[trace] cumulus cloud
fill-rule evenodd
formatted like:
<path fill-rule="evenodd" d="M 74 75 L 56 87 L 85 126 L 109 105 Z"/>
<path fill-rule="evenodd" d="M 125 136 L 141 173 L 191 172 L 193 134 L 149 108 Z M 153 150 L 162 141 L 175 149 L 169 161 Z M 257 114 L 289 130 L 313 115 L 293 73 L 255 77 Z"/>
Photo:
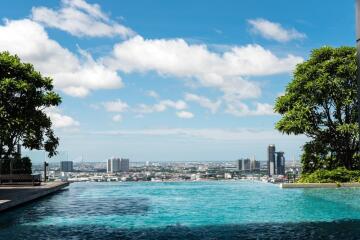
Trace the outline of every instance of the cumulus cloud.
<path fill-rule="evenodd" d="M 255 109 L 250 109 L 248 105 L 240 101 L 234 101 L 228 103 L 225 112 L 239 117 L 248 116 L 258 116 L 269 115 L 273 115 L 275 114 L 272 105 L 265 103 L 256 103 L 255 105 Z"/>
<path fill-rule="evenodd" d="M 205 44 L 190 44 L 182 39 L 145 39 L 139 35 L 126 41 L 115 45 L 113 51 L 112 56 L 104 59 L 104 61 L 115 69 L 128 73 L 137 72 L 145 72 L 154 71 L 163 76 L 173 76 L 184 79 L 193 80 L 200 86 L 217 88 L 226 95 L 230 95 L 239 99 L 252 98 L 256 98 L 260 96 L 261 90 L 257 84 L 246 79 L 252 76 L 261 76 L 274 74 L 287 73 L 292 71 L 296 64 L 303 61 L 302 57 L 295 56 L 290 54 L 281 58 L 275 55 L 270 51 L 258 45 L 253 44 L 242 46 L 234 46 L 221 53 L 210 51 Z"/>
<path fill-rule="evenodd" d="M 213 113 L 216 113 L 221 104 L 221 100 L 213 101 L 203 96 L 195 95 L 197 94 L 186 93 L 185 96 L 185 100 L 198 103 L 199 105 L 210 110 L 212 114 Z"/>
<path fill-rule="evenodd" d="M 114 101 L 105 102 L 101 104 L 105 107 L 105 109 L 106 111 L 111 112 L 122 112 L 126 111 L 129 107 L 127 103 L 122 101 L 119 99 L 118 99 Z"/>
<path fill-rule="evenodd" d="M 281 24 L 269 21 L 265 19 L 259 18 L 258 19 L 254 19 L 248 20 L 248 23 L 252 26 L 251 31 L 256 34 L 258 34 L 267 39 L 275 40 L 279 42 L 286 42 L 297 39 L 302 39 L 306 38 L 306 34 L 299 32 L 295 29 L 294 28 L 290 29 L 286 29 L 281 26 Z"/>
<path fill-rule="evenodd" d="M 158 93 L 157 92 L 153 90 L 150 90 L 146 92 L 146 95 L 153 98 L 158 99 L 160 97 Z"/>
<path fill-rule="evenodd" d="M 42 26 L 37 23 L 27 19 L 22 20 L 6 21 L 4 25 L 0 25 L 0 51 L 8 51 L 13 54 L 17 54 L 23 61 L 32 63 L 36 69 L 45 75 L 53 78 L 55 87 L 72 96 L 79 97 L 83 97 L 89 94 L 91 90 L 120 88 L 123 84 L 121 79 L 115 70 L 110 69 L 102 63 L 93 59 L 91 55 L 79 48 L 79 55 L 76 55 L 50 38 Z"/>
<path fill-rule="evenodd" d="M 179 111 L 181 112 L 177 112 L 176 115 L 180 118 L 186 119 L 190 119 L 194 117 L 194 114 L 190 112 L 186 111 Z"/>
<path fill-rule="evenodd" d="M 56 28 L 70 33 L 75 36 L 81 37 L 85 36 L 92 37 L 108 37 L 119 36 L 123 38 L 127 38 L 134 35 L 134 31 L 127 27 L 111 20 L 109 18 L 105 13 L 103 13 L 99 5 L 95 4 L 90 4 L 82 0 L 61 0 L 61 9 L 55 10 L 45 7 L 32 7 L 32 19 L 48 27 Z"/>
<path fill-rule="evenodd" d="M 32 20 L 28 19 L 9 21 L 0 26 L 0 51 L 7 50 L 20 56 L 23 61 L 33 63 L 36 69 L 45 75 L 53 78 L 55 87 L 69 95 L 77 97 L 85 97 L 94 90 L 119 88 L 123 86 L 122 80 L 117 71 L 128 73 L 155 72 L 163 76 L 171 76 L 179 78 L 191 83 L 196 86 L 214 88 L 223 93 L 221 100 L 213 101 L 203 96 L 187 94 L 184 100 L 195 102 L 208 109 L 213 113 L 217 112 L 223 102 L 228 112 L 237 116 L 269 114 L 269 106 L 263 104 L 257 105 L 255 110 L 251 110 L 242 100 L 247 99 L 258 99 L 261 95 L 261 88 L 256 82 L 250 81 L 251 77 L 285 73 L 291 72 L 297 63 L 304 61 L 301 57 L 290 54 L 280 57 L 259 45 L 253 44 L 238 46 L 228 46 L 220 51 L 210 50 L 206 44 L 191 44 L 180 38 L 176 39 L 145 39 L 141 36 L 135 35 L 132 30 L 113 21 L 101 9 L 98 4 L 90 4 L 83 0 L 62 0 L 60 8 L 55 10 L 44 7 L 36 7 L 32 9 Z M 94 59 L 91 54 L 79 48 L 77 53 L 73 53 L 54 40 L 50 39 L 43 26 L 59 28 L 76 36 L 87 36 L 91 37 L 108 36 L 122 36 L 125 40 L 115 45 L 110 56 L 104 56 L 99 59 Z M 133 111 L 140 113 L 162 112 L 169 108 L 181 111 L 187 108 L 186 103 L 182 100 L 176 101 L 166 100 L 160 101 L 159 96 L 155 91 L 149 91 L 147 95 L 159 101 L 153 105 L 140 104 Z M 278 25 L 279 30 L 287 31 L 287 36 L 293 36 L 285 29 Z M 258 20 L 248 20 L 253 25 L 259 22 Z"/>
<path fill-rule="evenodd" d="M 192 77 L 197 78 L 200 82 L 206 86 L 222 86 L 227 78 L 243 76 L 255 76 L 268 75 L 289 72 L 293 69 L 295 65 L 304 59 L 290 54 L 283 58 L 279 58 L 270 51 L 265 49 L 259 45 L 234 46 L 229 50 L 221 54 L 210 51 L 205 44 L 195 44 L 191 45 L 182 39 L 145 39 L 139 35 L 126 41 L 119 43 L 114 46 L 112 58 L 106 60 L 114 67 L 125 72 L 139 72 L 154 71 L 164 75 L 171 75 L 179 77 Z"/>
<path fill-rule="evenodd" d="M 72 118 L 72 117 L 62 114 L 60 110 L 56 108 L 49 108 L 44 111 L 51 120 L 54 128 L 64 129 L 67 128 L 72 128 L 80 126 L 80 123 Z"/>
<path fill-rule="evenodd" d="M 143 114 L 158 112 L 162 112 L 168 109 L 168 108 L 172 108 L 176 110 L 183 110 L 187 108 L 187 103 L 182 100 L 175 101 L 169 100 L 162 100 L 157 103 L 153 105 L 141 104 L 139 104 L 137 108 L 134 109 L 134 112 L 138 113 Z"/>
<path fill-rule="evenodd" d="M 113 116 L 112 119 L 114 122 L 121 122 L 122 120 L 122 115 L 121 114 L 117 114 Z"/>

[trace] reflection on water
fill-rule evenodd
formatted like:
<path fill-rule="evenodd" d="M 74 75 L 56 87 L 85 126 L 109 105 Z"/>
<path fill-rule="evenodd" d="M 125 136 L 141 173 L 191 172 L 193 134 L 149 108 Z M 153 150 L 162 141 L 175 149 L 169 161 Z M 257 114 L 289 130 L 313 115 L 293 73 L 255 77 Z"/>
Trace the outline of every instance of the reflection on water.
<path fill-rule="evenodd" d="M 171 226 L 159 228 L 143 228 L 131 229 L 111 228 L 95 225 L 87 225 L 79 227 L 63 227 L 51 226 L 45 227 L 27 226 L 23 226 L 17 229 L 16 233 L 5 231 L 0 232 L 1 239 L 83 239 L 112 239 L 131 240 L 135 239 L 140 240 L 191 240 L 202 239 L 207 240 L 224 239 L 228 240 L 235 239 L 322 239 L 359 239 L 360 233 L 360 221 L 343 220 L 345 221 L 327 222 L 299 223 L 265 224 L 223 225 L 214 225 L 197 227 Z"/>
<path fill-rule="evenodd" d="M 47 197 L 19 208 L 0 214 L 0 240 L 5 239 L 270 239 L 339 239 L 357 239 L 360 234 L 360 189 L 294 189 L 284 190 L 275 185 L 256 182 L 234 181 L 236 182 L 194 182 L 172 183 L 80 183 L 72 184 L 69 189 Z"/>

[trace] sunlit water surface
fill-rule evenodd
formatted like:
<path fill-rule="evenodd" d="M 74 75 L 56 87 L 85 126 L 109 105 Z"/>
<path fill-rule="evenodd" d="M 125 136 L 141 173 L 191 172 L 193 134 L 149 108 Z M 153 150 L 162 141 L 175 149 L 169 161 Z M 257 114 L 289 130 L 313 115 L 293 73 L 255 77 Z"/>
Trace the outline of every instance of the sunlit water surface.
<path fill-rule="evenodd" d="M 324 189 L 280 189 L 278 185 L 258 182 L 242 181 L 210 181 L 202 182 L 152 183 L 148 182 L 128 183 L 74 183 L 67 189 L 14 210 L 8 211 L 0 214 L 0 239 L 266 239 L 270 238 L 277 239 L 360 239 L 360 189 L 354 188 Z"/>

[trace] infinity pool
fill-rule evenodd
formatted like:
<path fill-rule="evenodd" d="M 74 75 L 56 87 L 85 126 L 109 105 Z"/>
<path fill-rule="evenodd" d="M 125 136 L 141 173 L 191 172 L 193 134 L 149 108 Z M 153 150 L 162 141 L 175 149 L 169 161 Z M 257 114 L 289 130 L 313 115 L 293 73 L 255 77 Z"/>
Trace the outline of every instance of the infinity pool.
<path fill-rule="evenodd" d="M 305 238 L 316 239 L 360 238 L 360 189 L 352 188 L 326 189 L 280 189 L 278 185 L 258 182 L 242 181 L 212 181 L 204 182 L 152 183 L 148 182 L 128 183 L 73 183 L 69 188 L 50 196 L 17 209 L 0 214 L 0 239 L 267 239 L 271 237 L 275 239 L 301 239 Z"/>

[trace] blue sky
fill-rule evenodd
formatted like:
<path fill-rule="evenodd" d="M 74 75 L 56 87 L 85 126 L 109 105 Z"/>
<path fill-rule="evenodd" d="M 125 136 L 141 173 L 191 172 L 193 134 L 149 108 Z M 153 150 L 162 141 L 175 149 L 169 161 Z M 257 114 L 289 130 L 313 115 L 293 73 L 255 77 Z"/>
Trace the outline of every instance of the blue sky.
<path fill-rule="evenodd" d="M 234 1 L 206 0 L 190 1 L 141 0 L 121 1 L 92 1 L 74 0 L 52 1 L 6 0 L 1 2 L 0 51 L 6 50 L 19 55 L 24 61 L 33 63 L 35 67 L 45 75 L 53 77 L 56 90 L 64 98 L 60 108 L 46 110 L 52 119 L 61 143 L 59 159 L 65 158 L 67 152 L 71 160 L 102 161 L 111 156 L 129 157 L 133 161 L 199 161 L 234 160 L 241 157 L 255 157 L 261 160 L 266 160 L 266 146 L 274 142 L 279 150 L 284 150 L 288 160 L 301 154 L 301 145 L 307 140 L 302 136 L 283 136 L 273 129 L 280 116 L 273 113 L 272 108 L 276 97 L 283 93 L 295 66 L 308 57 L 311 49 L 327 45 L 335 46 L 354 45 L 354 1 L 319 1 L 252 0 Z M 32 154 L 34 161 L 42 160 L 43 154 Z"/>

